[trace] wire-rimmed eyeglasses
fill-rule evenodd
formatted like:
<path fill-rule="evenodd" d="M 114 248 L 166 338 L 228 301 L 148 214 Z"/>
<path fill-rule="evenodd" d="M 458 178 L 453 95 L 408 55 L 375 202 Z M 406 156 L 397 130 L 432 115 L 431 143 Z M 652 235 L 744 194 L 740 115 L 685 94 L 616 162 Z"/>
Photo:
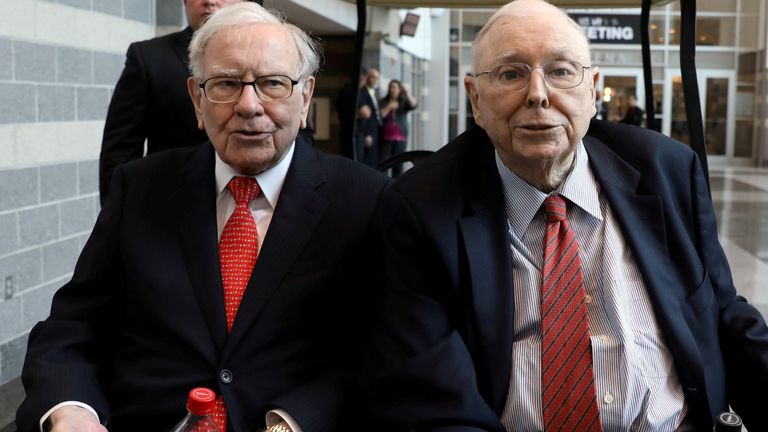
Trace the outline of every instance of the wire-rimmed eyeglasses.
<path fill-rule="evenodd" d="M 245 86 L 249 85 L 253 87 L 259 97 L 262 101 L 277 101 L 289 98 L 292 94 L 294 86 L 300 82 L 284 75 L 268 75 L 259 77 L 252 81 L 248 82 L 232 77 L 211 77 L 202 82 L 199 86 L 203 91 L 207 99 L 214 103 L 228 103 L 233 102 L 239 99 Z"/>
<path fill-rule="evenodd" d="M 592 67 L 590 66 L 585 66 L 575 61 L 557 60 L 541 66 L 532 67 L 525 63 L 510 62 L 498 64 L 490 70 L 476 73 L 471 76 L 478 77 L 481 75 L 487 75 L 490 82 L 493 87 L 499 90 L 517 90 L 525 88 L 528 85 L 533 69 L 541 68 L 545 80 L 551 87 L 559 89 L 570 89 L 578 86 L 583 82 L 584 76 L 584 70 Z"/>

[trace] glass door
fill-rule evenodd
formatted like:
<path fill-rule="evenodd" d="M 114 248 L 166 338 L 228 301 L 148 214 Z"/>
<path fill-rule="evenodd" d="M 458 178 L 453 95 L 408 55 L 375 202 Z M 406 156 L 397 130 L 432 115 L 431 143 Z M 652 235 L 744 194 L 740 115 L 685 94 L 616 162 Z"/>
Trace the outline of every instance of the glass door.
<path fill-rule="evenodd" d="M 704 124 L 704 131 L 707 150 L 710 162 L 721 165 L 730 164 L 751 164 L 751 157 L 736 157 L 735 152 L 735 107 L 736 83 L 734 71 L 726 70 L 699 70 L 697 74 Z M 690 143 L 681 76 L 679 70 L 667 71 L 665 79 L 665 88 L 664 113 L 670 113 L 663 117 L 662 132 L 686 144 Z"/>
<path fill-rule="evenodd" d="M 604 120 L 615 122 L 619 122 L 623 120 L 627 114 L 631 104 L 630 98 L 634 96 L 637 106 L 644 110 L 643 105 L 645 97 L 644 85 L 642 77 L 642 69 L 634 68 L 630 69 L 614 68 L 600 68 L 601 74 L 596 91 L 600 101 L 598 105 L 598 114 Z M 643 120 L 642 125 L 646 124 Z"/>

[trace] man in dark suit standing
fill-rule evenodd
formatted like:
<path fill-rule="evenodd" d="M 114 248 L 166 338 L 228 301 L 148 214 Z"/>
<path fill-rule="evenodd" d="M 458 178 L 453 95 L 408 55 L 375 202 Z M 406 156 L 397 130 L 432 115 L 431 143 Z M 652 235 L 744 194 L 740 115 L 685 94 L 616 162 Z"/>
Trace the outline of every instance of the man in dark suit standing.
<path fill-rule="evenodd" d="M 363 372 L 374 415 L 372 430 L 423 431 L 541 431 L 712 430 L 714 416 L 730 407 L 743 417 L 748 430 L 768 430 L 768 327 L 759 312 L 735 291 L 727 261 L 719 244 L 715 218 L 705 178 L 697 158 L 689 148 L 655 132 L 593 120 L 599 71 L 591 62 L 588 41 L 578 25 L 561 10 L 541 0 L 519 0 L 502 7 L 480 31 L 473 44 L 476 72 L 464 80 L 477 125 L 398 179 L 382 198 L 386 295 L 380 330 L 370 337 L 375 346 Z"/>
<path fill-rule="evenodd" d="M 357 98 L 357 117 L 355 135 L 355 159 L 374 168 L 378 161 L 378 152 L 380 135 L 381 119 L 380 111 L 378 105 L 377 87 L 380 76 L 379 71 L 374 68 L 369 68 L 366 73 L 364 84 L 359 88 Z"/>
<path fill-rule="evenodd" d="M 205 129 L 211 141 L 195 147 L 170 150 L 117 167 L 110 194 L 76 266 L 72 280 L 56 293 L 49 318 L 32 329 L 22 377 L 27 395 L 16 415 L 20 432 L 32 432 L 49 423 L 53 431 L 78 430 L 109 431 L 168 430 L 185 414 L 186 395 L 192 387 L 207 386 L 220 395 L 216 418 L 230 431 L 255 431 L 267 425 L 270 432 L 346 431 L 352 410 L 347 390 L 358 361 L 369 311 L 364 301 L 374 284 L 369 275 L 375 234 L 371 215 L 388 180 L 384 175 L 345 158 L 321 154 L 297 136 L 307 117 L 319 56 L 315 42 L 295 26 L 285 23 L 256 4 L 246 2 L 219 10 L 195 33 L 189 49 L 193 75 L 187 83 L 199 125 Z"/>
<path fill-rule="evenodd" d="M 628 95 L 628 105 L 627 110 L 624 117 L 620 122 L 637 126 L 641 126 L 643 121 L 644 110 L 638 106 L 637 97 L 633 94 Z"/>
<path fill-rule="evenodd" d="M 117 165 L 145 156 L 145 139 L 147 155 L 166 149 L 197 145 L 209 139 L 197 126 L 192 105 L 187 92 L 186 80 L 189 75 L 187 48 L 193 33 L 209 15 L 223 7 L 243 0 L 183 0 L 188 26 L 184 30 L 149 40 L 131 44 L 127 51 L 124 69 L 115 87 L 106 118 L 100 157 L 99 180 L 102 206 L 109 191 L 110 181 Z"/>

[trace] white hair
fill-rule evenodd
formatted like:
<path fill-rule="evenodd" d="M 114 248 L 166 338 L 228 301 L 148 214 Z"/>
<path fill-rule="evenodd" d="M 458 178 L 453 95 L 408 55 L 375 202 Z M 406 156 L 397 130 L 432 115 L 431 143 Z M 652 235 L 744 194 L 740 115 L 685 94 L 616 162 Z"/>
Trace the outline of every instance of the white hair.
<path fill-rule="evenodd" d="M 198 79 L 202 79 L 203 58 L 208 45 L 214 36 L 219 32 L 226 29 L 243 27 L 253 24 L 265 23 L 278 25 L 289 33 L 295 44 L 299 54 L 299 67 L 298 72 L 300 80 L 314 74 L 318 70 L 320 62 L 320 53 L 318 43 L 300 28 L 287 22 L 284 18 L 275 11 L 268 10 L 256 3 L 250 2 L 243 2 L 219 9 L 215 12 L 195 31 L 189 46 L 189 61 L 191 74 Z"/>

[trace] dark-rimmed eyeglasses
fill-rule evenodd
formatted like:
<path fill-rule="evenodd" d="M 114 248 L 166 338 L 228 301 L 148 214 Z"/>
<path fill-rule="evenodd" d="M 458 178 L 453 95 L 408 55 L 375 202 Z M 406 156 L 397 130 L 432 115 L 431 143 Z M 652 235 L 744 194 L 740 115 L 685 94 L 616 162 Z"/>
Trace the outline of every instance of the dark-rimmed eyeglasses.
<path fill-rule="evenodd" d="M 252 81 L 248 82 L 232 77 L 211 77 L 202 82 L 199 86 L 203 91 L 207 99 L 214 103 L 230 103 L 239 99 L 245 86 L 249 85 L 252 86 L 259 97 L 262 101 L 279 101 L 291 97 L 294 87 L 299 81 L 284 75 L 269 75 L 258 77 Z"/>
<path fill-rule="evenodd" d="M 570 89 L 578 86 L 583 82 L 585 69 L 590 69 L 592 66 L 585 66 L 575 61 L 557 60 L 541 66 L 533 67 L 525 63 L 512 62 L 499 64 L 489 70 L 472 74 L 473 78 L 482 75 L 487 75 L 493 88 L 500 90 L 517 90 L 525 88 L 528 85 L 533 69 L 541 68 L 544 79 L 551 87 L 559 89 Z"/>

